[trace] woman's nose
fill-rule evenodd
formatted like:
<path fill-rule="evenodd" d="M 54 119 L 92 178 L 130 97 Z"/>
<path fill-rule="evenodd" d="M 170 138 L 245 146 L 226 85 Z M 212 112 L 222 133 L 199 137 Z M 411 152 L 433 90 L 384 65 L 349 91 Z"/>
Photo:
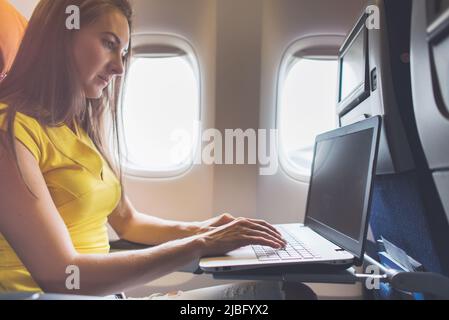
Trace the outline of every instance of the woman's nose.
<path fill-rule="evenodd" d="M 124 62 L 122 57 L 120 56 L 117 58 L 116 58 L 112 65 L 112 71 L 113 75 L 120 76 L 122 76 L 124 73 Z"/>

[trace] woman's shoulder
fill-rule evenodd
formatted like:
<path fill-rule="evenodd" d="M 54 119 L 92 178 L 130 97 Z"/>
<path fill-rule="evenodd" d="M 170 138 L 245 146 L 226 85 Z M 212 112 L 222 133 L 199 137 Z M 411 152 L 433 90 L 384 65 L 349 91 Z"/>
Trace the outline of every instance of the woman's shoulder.
<path fill-rule="evenodd" d="M 13 129 L 15 138 L 19 140 L 23 145 L 29 149 L 37 160 L 40 161 L 42 156 L 45 152 L 47 143 L 46 142 L 44 129 L 36 119 L 21 112 L 16 112 L 13 123 Z M 8 123 L 6 119 L 8 112 L 8 105 L 0 103 L 0 131 L 6 132 L 8 128 Z"/>
<path fill-rule="evenodd" d="M 43 128 L 39 122 L 33 117 L 17 111 L 15 115 L 14 121 L 14 125 L 18 125 L 23 126 L 29 129 L 30 130 L 41 132 Z M 8 105 L 0 102 L 0 129 L 6 130 L 7 125 L 6 122 L 5 122 L 8 110 Z"/>

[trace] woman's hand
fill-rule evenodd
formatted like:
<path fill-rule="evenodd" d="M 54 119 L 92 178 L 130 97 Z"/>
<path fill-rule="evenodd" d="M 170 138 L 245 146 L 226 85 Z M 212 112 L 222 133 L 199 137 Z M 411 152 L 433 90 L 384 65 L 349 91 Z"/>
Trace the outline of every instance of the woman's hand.
<path fill-rule="evenodd" d="M 268 246 L 279 249 L 285 247 L 286 243 L 278 231 L 272 226 L 263 220 L 259 220 L 242 218 L 232 218 L 231 222 L 214 227 L 230 217 L 228 216 L 224 218 L 221 216 L 215 221 L 210 221 L 212 224 L 209 231 L 203 233 L 196 236 L 203 243 L 201 252 L 202 256 L 220 255 L 241 247 L 249 245 L 259 245 Z"/>
<path fill-rule="evenodd" d="M 214 217 L 210 219 L 204 221 L 192 223 L 196 226 L 196 234 L 200 234 L 211 230 L 216 227 L 218 227 L 229 223 L 237 219 L 228 213 L 225 213 L 217 217 Z"/>

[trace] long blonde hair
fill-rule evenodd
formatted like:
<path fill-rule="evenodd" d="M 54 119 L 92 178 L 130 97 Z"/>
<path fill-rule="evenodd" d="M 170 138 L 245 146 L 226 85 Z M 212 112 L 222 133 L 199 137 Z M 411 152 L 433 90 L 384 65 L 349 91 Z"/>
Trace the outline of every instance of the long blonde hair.
<path fill-rule="evenodd" d="M 8 149 L 12 152 L 17 164 L 17 155 L 14 145 L 14 119 L 18 111 L 34 118 L 43 126 L 54 127 L 63 124 L 69 124 L 75 121 L 77 125 L 84 129 L 121 181 L 120 160 L 117 166 L 113 164 L 113 158 L 120 159 L 120 156 L 114 157 L 108 152 L 104 122 L 107 110 L 111 117 L 117 153 L 121 153 L 118 136 L 119 122 L 119 99 L 125 76 L 115 78 L 104 91 L 101 99 L 90 99 L 85 96 L 82 89 L 74 62 L 73 51 L 73 37 L 76 30 L 69 30 L 66 26 L 67 13 L 66 8 L 72 5 L 78 6 L 80 10 L 81 28 L 93 22 L 100 16 L 111 10 L 117 10 L 125 16 L 131 31 L 132 23 L 132 9 L 128 0 L 41 0 L 34 11 L 29 23 L 16 58 L 7 76 L 0 84 L 0 102 L 7 104 L 8 108 L 2 111 L 6 113 Z M 126 71 L 129 63 L 129 51 L 124 62 Z"/>

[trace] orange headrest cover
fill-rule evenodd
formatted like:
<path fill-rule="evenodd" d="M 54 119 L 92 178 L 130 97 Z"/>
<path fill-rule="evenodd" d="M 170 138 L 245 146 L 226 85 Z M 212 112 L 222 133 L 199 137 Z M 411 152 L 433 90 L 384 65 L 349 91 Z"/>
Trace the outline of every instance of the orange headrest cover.
<path fill-rule="evenodd" d="M 10 68 L 13 62 L 18 50 L 27 25 L 27 20 L 6 0 L 0 0 L 0 81 L 2 77 L 1 74 L 5 75 Z"/>

